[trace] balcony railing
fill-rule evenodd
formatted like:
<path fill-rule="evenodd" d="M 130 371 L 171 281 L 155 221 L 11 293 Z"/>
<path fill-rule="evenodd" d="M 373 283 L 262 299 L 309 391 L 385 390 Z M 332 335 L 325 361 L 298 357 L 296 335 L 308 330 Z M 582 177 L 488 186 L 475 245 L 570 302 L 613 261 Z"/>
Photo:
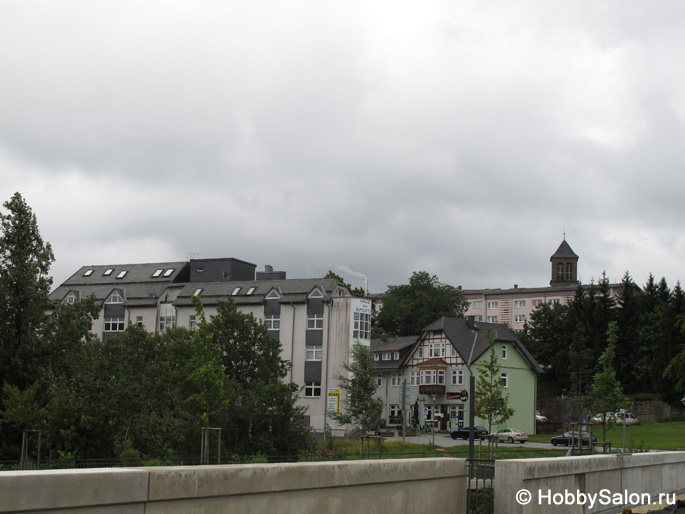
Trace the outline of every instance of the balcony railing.
<path fill-rule="evenodd" d="M 424 395 L 435 395 L 437 396 L 445 394 L 445 384 L 430 384 L 426 385 L 419 385 L 419 394 Z"/>

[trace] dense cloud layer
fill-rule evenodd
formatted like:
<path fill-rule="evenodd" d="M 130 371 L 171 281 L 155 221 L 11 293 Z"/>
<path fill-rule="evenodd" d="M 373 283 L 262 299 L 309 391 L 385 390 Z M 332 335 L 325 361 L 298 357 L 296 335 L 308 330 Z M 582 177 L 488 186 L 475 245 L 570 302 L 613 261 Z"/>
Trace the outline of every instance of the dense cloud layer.
<path fill-rule="evenodd" d="M 356 286 L 368 276 L 372 292 L 406 281 L 414 270 L 428 270 L 445 282 L 470 288 L 545 285 L 549 280 L 549 260 L 564 234 L 579 257 L 583 282 L 606 273 L 615 282 L 628 270 L 640 285 L 651 272 L 675 285 L 685 244 L 682 228 L 685 150 L 685 69 L 680 63 L 685 44 L 685 6 L 677 0 L 648 4 L 637 1 L 539 1 L 320 2 L 63 1 L 11 0 L 0 4 L 0 197 L 4 201 L 19 190 L 37 213 L 42 233 L 56 248 L 55 279 L 60 282 L 82 265 L 185 259 L 190 252 L 206 257 L 231 256 L 288 271 L 290 277 L 320 276 L 333 268 Z"/>

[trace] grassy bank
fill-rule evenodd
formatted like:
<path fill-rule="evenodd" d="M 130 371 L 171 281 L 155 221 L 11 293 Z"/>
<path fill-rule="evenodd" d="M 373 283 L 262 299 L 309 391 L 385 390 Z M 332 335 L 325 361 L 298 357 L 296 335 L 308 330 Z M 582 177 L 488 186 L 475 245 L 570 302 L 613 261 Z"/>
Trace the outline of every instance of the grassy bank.
<path fill-rule="evenodd" d="M 664 423 L 645 424 L 626 426 L 626 446 L 634 451 L 645 450 L 685 450 L 685 422 L 668 422 Z M 607 426 L 606 440 L 611 441 L 614 448 L 623 447 L 623 425 L 618 425 Z M 530 435 L 530 441 L 548 443 L 553 436 L 549 434 Z M 593 434 L 602 442 L 602 425 L 593 425 Z"/>

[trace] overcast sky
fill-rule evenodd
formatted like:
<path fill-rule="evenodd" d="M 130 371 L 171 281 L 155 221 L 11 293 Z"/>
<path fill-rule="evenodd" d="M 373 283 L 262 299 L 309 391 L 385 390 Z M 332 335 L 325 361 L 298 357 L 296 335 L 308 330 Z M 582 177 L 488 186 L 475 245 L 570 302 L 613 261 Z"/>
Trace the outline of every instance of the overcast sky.
<path fill-rule="evenodd" d="M 630 0 L 359 1 L 151 0 L 0 0 L 0 201 L 5 202 L 18 190 L 36 213 L 43 238 L 53 244 L 55 286 L 84 265 L 186 260 L 191 252 L 204 258 L 233 257 L 287 271 L 289 278 L 321 277 L 331 268 L 357 287 L 368 276 L 371 293 L 407 282 L 413 271 L 426 270 L 446 283 L 471 288 L 549 285 L 551 256 L 564 237 L 579 256 L 579 278 L 586 283 L 606 272 L 611 281 L 619 281 L 627 270 L 643 286 L 650 272 L 673 287 L 684 274 L 685 150 L 685 2 Z"/>

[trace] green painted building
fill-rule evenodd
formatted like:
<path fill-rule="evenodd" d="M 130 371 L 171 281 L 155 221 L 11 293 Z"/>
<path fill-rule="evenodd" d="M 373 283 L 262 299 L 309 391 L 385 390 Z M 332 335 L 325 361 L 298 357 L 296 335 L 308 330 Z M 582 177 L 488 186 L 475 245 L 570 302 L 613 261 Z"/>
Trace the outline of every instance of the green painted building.
<path fill-rule="evenodd" d="M 423 329 L 421 336 L 373 339 L 371 343 L 378 385 L 377 396 L 384 400 L 385 408 L 384 418 L 387 426 L 400 426 L 404 417 L 408 425 L 432 423 L 441 430 L 449 430 L 460 423 L 468 426 L 469 412 L 469 378 L 472 371 L 477 378 L 490 350 L 487 333 L 490 328 L 494 337 L 493 347 L 501 368 L 499 372 L 509 404 L 514 410 L 514 414 L 504 425 L 511 428 L 518 428 L 531 434 L 535 433 L 535 408 L 537 388 L 537 377 L 541 371 L 540 367 L 515 334 L 503 325 L 475 321 L 473 317 L 459 319 L 443 317 Z M 492 432 L 504 426 L 493 427 Z M 485 424 L 477 419 L 476 424 Z"/>

